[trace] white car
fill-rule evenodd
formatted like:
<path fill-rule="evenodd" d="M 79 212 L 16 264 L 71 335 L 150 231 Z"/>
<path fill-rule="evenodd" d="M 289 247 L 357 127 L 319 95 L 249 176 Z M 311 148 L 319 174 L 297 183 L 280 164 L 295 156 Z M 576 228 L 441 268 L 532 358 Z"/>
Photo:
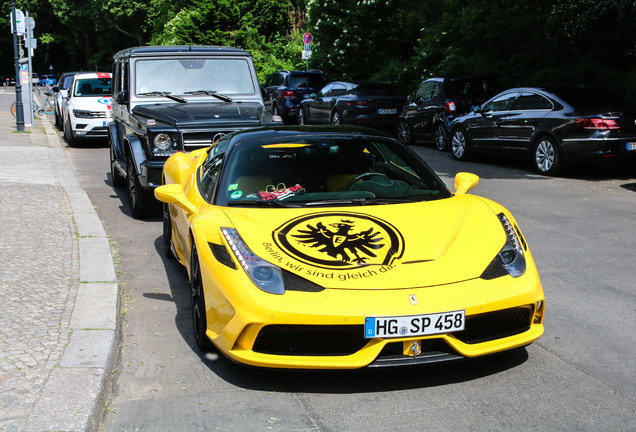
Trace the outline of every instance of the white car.
<path fill-rule="evenodd" d="M 100 72 L 90 73 L 81 72 L 74 76 L 63 104 L 62 115 L 64 136 L 70 145 L 74 145 L 78 139 L 99 138 L 107 138 L 106 124 L 111 120 L 112 100 L 111 73 Z"/>

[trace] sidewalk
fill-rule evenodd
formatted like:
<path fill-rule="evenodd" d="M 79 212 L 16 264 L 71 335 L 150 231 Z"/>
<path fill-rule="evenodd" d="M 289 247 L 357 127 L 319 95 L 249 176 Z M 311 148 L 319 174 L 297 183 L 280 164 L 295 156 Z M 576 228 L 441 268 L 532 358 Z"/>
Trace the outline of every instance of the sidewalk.
<path fill-rule="evenodd" d="M 52 123 L 53 117 L 41 119 L 36 116 L 33 126 L 25 128 L 25 133 L 16 133 L 16 122 L 8 109 L 15 98 L 14 87 L 0 87 L 0 219 L 2 223 L 0 240 L 0 431 L 96 431 L 103 406 L 102 395 L 106 390 L 117 345 L 116 328 L 118 312 L 118 286 L 108 238 L 87 195 L 79 184 Z"/>

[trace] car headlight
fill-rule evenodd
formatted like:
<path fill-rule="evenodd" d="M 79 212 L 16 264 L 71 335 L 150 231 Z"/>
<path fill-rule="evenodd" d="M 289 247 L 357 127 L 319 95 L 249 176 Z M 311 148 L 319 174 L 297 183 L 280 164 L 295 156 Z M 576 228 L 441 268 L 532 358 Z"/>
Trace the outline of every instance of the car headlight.
<path fill-rule="evenodd" d="M 282 274 L 280 268 L 262 259 L 253 253 L 245 243 L 237 231 L 231 228 L 220 228 L 227 242 L 237 259 L 252 281 L 257 287 L 266 292 L 274 294 L 284 294 L 285 290 Z"/>
<path fill-rule="evenodd" d="M 93 117 L 91 111 L 81 110 L 74 109 L 73 112 L 74 117 L 79 118 L 91 118 Z"/>
<path fill-rule="evenodd" d="M 506 216 L 501 212 L 498 216 L 501 222 L 507 237 L 505 245 L 499 253 L 498 258 L 504 267 L 512 277 L 518 277 L 524 274 L 526 269 L 526 261 L 521 242 L 514 228 Z"/>
<path fill-rule="evenodd" d="M 166 133 L 158 133 L 154 138 L 153 143 L 156 151 L 164 152 L 169 150 L 172 146 L 173 142 L 170 135 Z"/>

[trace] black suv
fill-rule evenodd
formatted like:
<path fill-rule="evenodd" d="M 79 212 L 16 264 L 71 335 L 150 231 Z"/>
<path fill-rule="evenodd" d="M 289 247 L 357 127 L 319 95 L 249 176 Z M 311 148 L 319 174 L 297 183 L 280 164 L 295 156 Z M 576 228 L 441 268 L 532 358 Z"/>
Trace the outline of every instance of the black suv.
<path fill-rule="evenodd" d="M 481 104 L 500 91 L 499 81 L 494 76 L 481 75 L 471 75 L 467 76 L 459 76 L 432 78 L 425 80 L 419 87 L 415 94 L 408 97 L 408 101 L 399 118 L 396 131 L 398 139 L 405 144 L 413 144 L 416 138 L 420 138 L 426 141 L 433 141 L 438 150 L 443 151 L 448 148 L 448 132 L 451 121 L 458 116 L 470 111 L 472 106 Z"/>
<path fill-rule="evenodd" d="M 281 116 L 285 123 L 297 123 L 298 108 L 301 101 L 313 93 L 318 93 L 327 83 L 327 76 L 319 70 L 297 71 L 280 70 L 274 73 L 269 76 L 265 85 L 266 98 L 266 102 L 274 115 Z"/>
<path fill-rule="evenodd" d="M 114 55 L 112 121 L 108 126 L 112 183 L 115 188 L 127 186 L 132 216 L 142 218 L 159 212 L 160 204 L 154 197 L 154 188 L 161 185 L 163 164 L 169 156 L 178 151 L 189 151 L 209 146 L 226 134 L 238 130 L 274 123 L 271 114 L 266 112 L 261 91 L 251 55 L 242 49 L 213 46 L 143 46 L 123 50 Z"/>

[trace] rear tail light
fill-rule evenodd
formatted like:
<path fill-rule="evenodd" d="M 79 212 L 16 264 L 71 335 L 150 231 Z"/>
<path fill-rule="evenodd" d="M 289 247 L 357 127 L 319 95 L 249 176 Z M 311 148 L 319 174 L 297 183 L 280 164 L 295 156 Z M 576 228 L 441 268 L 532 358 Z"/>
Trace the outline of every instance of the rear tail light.
<path fill-rule="evenodd" d="M 369 101 L 363 100 L 359 100 L 361 101 L 350 101 L 346 103 L 349 106 L 364 106 L 368 105 Z"/>
<path fill-rule="evenodd" d="M 282 97 L 296 97 L 296 96 L 295 92 L 289 90 L 282 92 Z"/>
<path fill-rule="evenodd" d="M 619 125 L 616 121 L 611 119 L 595 118 L 580 118 L 576 119 L 576 125 L 585 129 L 600 130 L 616 130 L 621 129 Z"/>
<path fill-rule="evenodd" d="M 457 108 L 455 102 L 449 101 L 447 102 L 446 102 L 444 107 L 446 111 L 450 113 L 455 112 Z"/>

